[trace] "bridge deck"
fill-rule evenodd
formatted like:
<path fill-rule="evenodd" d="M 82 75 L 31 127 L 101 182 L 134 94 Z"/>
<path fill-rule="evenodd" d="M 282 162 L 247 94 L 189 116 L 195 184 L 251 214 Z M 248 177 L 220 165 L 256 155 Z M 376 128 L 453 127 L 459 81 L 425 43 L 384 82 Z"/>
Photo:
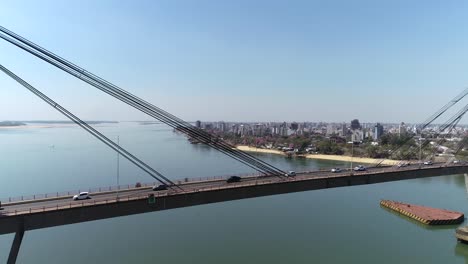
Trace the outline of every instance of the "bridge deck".
<path fill-rule="evenodd" d="M 385 168 L 372 168 L 365 172 L 349 172 L 335 173 L 323 172 L 299 174 L 295 177 L 284 180 L 277 177 L 248 178 L 238 183 L 227 184 L 225 180 L 191 183 L 184 186 L 184 191 L 171 191 L 155 192 L 148 188 L 138 188 L 121 193 L 118 200 L 115 192 L 93 193 L 93 199 L 82 201 L 72 201 L 70 197 L 56 198 L 26 201 L 4 205 L 4 210 L 0 212 L 0 234 L 13 233 L 18 229 L 18 225 L 24 226 L 24 230 L 29 230 L 76 223 L 155 211 L 199 205 L 240 199 L 302 191 L 394 181 L 435 176 L 459 174 L 468 172 L 468 165 L 453 165 L 448 167 L 430 166 L 420 169 L 416 167 L 408 167 L 403 169 Z M 154 194 L 156 198 L 156 203 L 150 204 L 147 199 L 149 194 Z"/>

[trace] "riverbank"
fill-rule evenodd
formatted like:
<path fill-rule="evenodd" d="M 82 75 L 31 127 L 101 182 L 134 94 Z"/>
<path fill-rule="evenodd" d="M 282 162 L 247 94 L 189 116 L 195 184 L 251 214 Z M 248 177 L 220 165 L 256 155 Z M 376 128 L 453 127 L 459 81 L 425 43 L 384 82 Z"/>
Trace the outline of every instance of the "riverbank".
<path fill-rule="evenodd" d="M 0 126 L 0 130 L 5 129 L 35 129 L 54 128 L 62 128 L 75 127 L 79 127 L 74 123 L 50 123 L 38 124 L 33 123 L 29 124 L 22 125 L 6 126 Z M 98 123 L 94 124 L 88 124 L 92 126 L 97 126 L 103 124 L 109 124 L 107 123 Z"/>
<path fill-rule="evenodd" d="M 339 155 L 312 154 L 308 154 L 304 156 L 310 159 L 329 160 L 349 162 L 362 163 L 372 164 L 382 161 L 381 159 L 354 157 Z M 265 153 L 281 155 L 286 156 L 284 152 L 278 150 L 272 149 L 264 149 L 247 146 L 243 145 L 240 145 L 235 148 L 243 151 L 261 153 Z M 380 164 L 387 165 L 396 165 L 401 161 L 395 160 L 385 160 Z"/>
<path fill-rule="evenodd" d="M 72 124 L 68 125 L 27 125 L 9 126 L 0 126 L 0 129 L 30 129 L 47 128 L 53 128 L 62 127 L 66 127 L 75 126 Z"/>

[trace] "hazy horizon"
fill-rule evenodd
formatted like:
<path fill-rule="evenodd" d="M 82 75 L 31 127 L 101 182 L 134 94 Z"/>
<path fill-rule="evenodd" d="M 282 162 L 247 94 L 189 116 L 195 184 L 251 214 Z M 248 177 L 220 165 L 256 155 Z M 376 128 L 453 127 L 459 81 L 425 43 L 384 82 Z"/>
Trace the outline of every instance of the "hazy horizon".
<path fill-rule="evenodd" d="M 367 1 L 340 2 L 300 1 L 289 2 L 269 1 L 241 1 L 231 2 L 209 1 L 149 1 L 129 2 L 101 1 L 59 2 L 49 1 L 15 1 L 2 3 L 0 18 L 1 25 L 185 120 L 243 120 L 247 121 L 268 120 L 324 120 L 347 121 L 357 118 L 366 122 L 418 123 L 424 120 L 468 86 L 468 54 L 465 50 L 468 43 L 468 29 L 464 25 L 468 3 L 460 1 L 457 5 L 442 5 L 436 2 L 393 1 L 386 3 Z M 140 120 L 146 116 L 0 39 L 1 64 L 5 66 L 81 118 L 87 120 Z M 61 119 L 60 115 L 6 76 L 0 74 L 0 120 Z"/>
<path fill-rule="evenodd" d="M 231 120 L 218 120 L 214 121 L 206 120 L 185 120 L 186 122 L 191 123 L 195 123 L 196 121 L 200 121 L 203 123 L 215 123 L 219 122 L 234 123 L 243 123 L 247 124 L 262 123 L 284 123 L 282 122 L 291 123 L 317 123 L 340 124 L 344 124 L 342 123 L 350 124 L 352 120 L 346 121 L 332 121 L 320 120 L 316 121 L 312 120 L 300 121 L 294 120 L 290 121 L 286 120 L 280 121 L 268 121 L 270 120 L 262 121 L 253 121 Z M 114 123 L 137 122 L 145 122 L 156 123 L 166 125 L 162 122 L 157 120 L 82 120 L 85 122 L 91 122 Z M 64 123 L 74 123 L 73 121 L 62 119 L 64 120 L 59 119 L 55 120 L 0 120 L 0 122 L 12 122 L 35 123 L 61 122 Z M 358 119 L 361 124 L 373 124 L 377 123 L 386 124 L 400 124 L 401 122 L 390 122 L 380 121 L 376 122 L 368 121 L 362 121 Z M 402 122 L 404 123 L 410 125 L 417 125 L 422 122 L 413 123 L 407 122 Z M 456 126 L 467 126 L 468 123 L 460 123 Z M 441 123 L 435 122 L 430 125 L 441 125 Z"/>

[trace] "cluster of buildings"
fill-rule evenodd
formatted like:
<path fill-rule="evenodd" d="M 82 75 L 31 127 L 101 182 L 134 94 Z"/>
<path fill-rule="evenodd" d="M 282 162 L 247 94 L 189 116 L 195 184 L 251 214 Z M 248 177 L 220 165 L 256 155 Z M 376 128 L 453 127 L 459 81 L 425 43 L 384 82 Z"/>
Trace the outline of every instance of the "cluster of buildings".
<path fill-rule="evenodd" d="M 304 124 L 292 123 L 285 123 L 287 122 L 279 123 L 268 122 L 262 123 L 239 123 L 235 122 L 229 123 L 221 121 L 219 122 L 206 122 L 196 121 L 195 126 L 199 128 L 214 132 L 229 133 L 237 134 L 242 137 L 245 136 L 256 136 L 260 137 L 265 136 L 274 136 L 274 135 L 286 137 L 294 134 L 298 135 L 302 135 L 310 130 L 304 127 Z"/>
<path fill-rule="evenodd" d="M 253 123 L 239 122 L 206 122 L 196 121 L 194 126 L 215 133 L 231 133 L 241 137 L 250 136 L 260 137 L 271 136 L 286 137 L 294 135 L 320 135 L 331 138 L 335 141 L 344 141 L 361 142 L 369 139 L 377 142 L 385 133 L 389 133 L 401 135 L 408 133 L 420 134 L 418 126 L 413 124 L 397 123 L 361 123 L 356 119 L 348 123 L 305 122 L 257 122 Z M 438 133 L 438 125 L 433 125 L 425 128 L 422 132 L 425 134 Z M 460 135 L 466 132 L 465 126 L 458 126 L 449 133 L 456 135 Z"/>

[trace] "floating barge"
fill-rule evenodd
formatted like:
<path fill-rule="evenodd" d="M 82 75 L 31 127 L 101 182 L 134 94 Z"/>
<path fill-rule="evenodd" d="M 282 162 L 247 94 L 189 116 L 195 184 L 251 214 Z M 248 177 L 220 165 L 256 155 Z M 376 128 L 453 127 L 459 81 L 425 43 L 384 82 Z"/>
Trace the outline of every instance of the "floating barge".
<path fill-rule="evenodd" d="M 464 214 L 459 212 L 444 210 L 446 209 L 441 209 L 422 206 L 409 204 L 393 201 L 386 200 L 382 200 L 380 203 L 381 206 L 388 208 L 401 214 L 427 225 L 447 225 L 458 224 L 464 221 Z"/>

